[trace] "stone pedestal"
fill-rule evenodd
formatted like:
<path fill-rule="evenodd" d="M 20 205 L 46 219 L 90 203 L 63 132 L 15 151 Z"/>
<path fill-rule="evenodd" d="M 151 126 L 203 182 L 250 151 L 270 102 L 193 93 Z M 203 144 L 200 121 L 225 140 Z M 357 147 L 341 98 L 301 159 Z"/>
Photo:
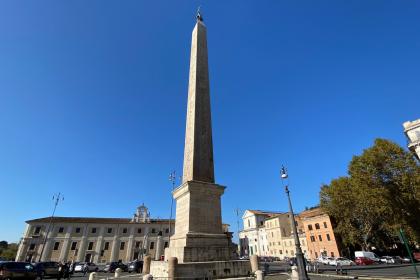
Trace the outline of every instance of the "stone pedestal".
<path fill-rule="evenodd" d="M 220 199 L 226 187 L 211 183 L 195 181 L 189 181 L 184 183 L 173 192 L 174 199 L 176 200 L 176 214 L 175 233 L 171 238 L 170 247 L 165 250 L 165 261 L 172 257 L 176 257 L 180 263 L 189 262 L 222 261 L 233 260 L 235 248 L 232 245 L 229 237 L 223 232 L 221 216 L 221 204 Z"/>

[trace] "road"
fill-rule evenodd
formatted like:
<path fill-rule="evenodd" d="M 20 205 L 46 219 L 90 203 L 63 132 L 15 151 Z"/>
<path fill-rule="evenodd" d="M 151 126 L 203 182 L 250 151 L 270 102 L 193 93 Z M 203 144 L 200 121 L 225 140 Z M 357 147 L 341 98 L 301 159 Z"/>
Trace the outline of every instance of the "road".
<path fill-rule="evenodd" d="M 378 277 L 399 278 L 415 278 L 416 276 L 412 265 L 403 265 L 381 264 L 376 265 L 362 266 L 355 266 L 343 267 L 344 272 L 349 276 L 374 276 Z M 269 271 L 273 273 L 278 272 L 287 272 L 291 269 L 288 264 L 279 262 L 275 262 L 273 263 L 269 263 Z M 321 275 L 329 274 L 336 275 L 335 267 L 327 265 L 321 265 L 319 268 L 322 273 Z M 417 263 L 417 269 L 420 273 L 420 263 Z"/>

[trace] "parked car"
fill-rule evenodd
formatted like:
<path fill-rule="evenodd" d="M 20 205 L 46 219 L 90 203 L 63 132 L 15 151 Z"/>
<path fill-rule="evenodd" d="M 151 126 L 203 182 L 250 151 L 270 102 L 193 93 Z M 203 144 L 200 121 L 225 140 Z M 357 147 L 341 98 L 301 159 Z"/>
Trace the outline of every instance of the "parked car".
<path fill-rule="evenodd" d="M 121 262 L 110 262 L 105 265 L 104 271 L 107 272 L 116 272 L 114 271 L 118 268 L 121 268 L 122 271 L 127 272 L 128 270 L 128 269 L 127 265 L 126 265 Z"/>
<path fill-rule="evenodd" d="M 355 259 L 355 263 L 358 265 L 370 265 L 375 263 L 375 261 L 369 258 L 365 257 L 356 257 Z"/>
<path fill-rule="evenodd" d="M 143 265 L 143 261 L 137 260 L 135 261 L 133 261 L 128 264 L 128 272 L 131 273 L 131 272 L 140 273 L 142 272 Z"/>
<path fill-rule="evenodd" d="M 381 263 L 385 263 L 389 264 L 394 263 L 394 259 L 390 256 L 382 256 L 381 258 L 380 256 L 380 261 Z"/>
<path fill-rule="evenodd" d="M 420 252 L 414 252 L 413 255 L 414 260 L 418 262 L 420 262 Z"/>
<path fill-rule="evenodd" d="M 355 251 L 355 255 L 356 259 L 358 257 L 363 257 L 368 258 L 374 261 L 375 262 L 379 263 L 380 261 L 380 259 L 375 253 L 366 251 Z"/>
<path fill-rule="evenodd" d="M 318 260 L 318 262 L 322 263 L 326 265 L 331 265 L 331 262 L 334 261 L 334 258 L 330 257 L 320 257 Z"/>
<path fill-rule="evenodd" d="M 32 264 L 25 262 L 24 262 L 23 262 L 2 261 L 1 263 L 0 261 L 0 280 L 9 279 L 15 279 L 34 280 L 38 277 L 37 273 L 35 269 Z"/>
<path fill-rule="evenodd" d="M 37 262 L 39 263 L 34 263 L 33 265 L 37 273 L 40 278 L 49 277 L 57 277 L 59 274 L 59 263 L 57 262 Z"/>
<path fill-rule="evenodd" d="M 348 266 L 355 265 L 355 261 L 354 263 L 353 261 L 346 258 L 340 257 L 337 258 L 329 262 L 329 264 L 335 266 L 339 265 L 344 266 Z"/>
<path fill-rule="evenodd" d="M 74 271 L 75 273 L 80 272 L 84 272 L 84 265 L 87 264 L 88 266 L 88 272 L 97 272 L 99 269 L 97 265 L 93 263 L 89 262 L 85 263 L 86 262 L 80 262 L 75 265 Z"/>

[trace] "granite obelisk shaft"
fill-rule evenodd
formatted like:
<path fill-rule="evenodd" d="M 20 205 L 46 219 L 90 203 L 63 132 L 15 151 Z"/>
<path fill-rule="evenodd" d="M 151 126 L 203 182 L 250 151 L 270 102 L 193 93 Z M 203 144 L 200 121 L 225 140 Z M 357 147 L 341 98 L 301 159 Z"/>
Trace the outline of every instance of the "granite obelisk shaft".
<path fill-rule="evenodd" d="M 211 114 L 210 103 L 210 95 L 207 47 L 206 28 L 204 24 L 201 20 L 197 20 L 192 36 L 189 79 L 188 100 L 184 156 L 183 177 L 183 183 L 190 181 L 199 181 L 211 183 L 215 183 L 214 174 L 213 149 L 212 140 Z"/>

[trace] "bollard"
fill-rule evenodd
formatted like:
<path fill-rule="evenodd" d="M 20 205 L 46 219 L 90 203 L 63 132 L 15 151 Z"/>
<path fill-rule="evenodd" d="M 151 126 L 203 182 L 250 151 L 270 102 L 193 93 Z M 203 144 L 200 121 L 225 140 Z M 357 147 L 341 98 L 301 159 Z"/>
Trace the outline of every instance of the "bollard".
<path fill-rule="evenodd" d="M 257 271 L 258 269 L 258 257 L 257 255 L 253 255 L 250 257 L 251 269 L 251 270 L 253 273 Z"/>
<path fill-rule="evenodd" d="M 296 267 L 295 265 L 291 267 L 292 270 L 291 274 L 291 278 L 289 279 L 293 280 L 297 280 L 299 279 L 299 275 L 297 269 L 297 265 Z"/>
<path fill-rule="evenodd" d="M 256 280 L 262 280 L 264 279 L 263 272 L 260 270 L 256 270 L 258 271 L 255 271 Z"/>
<path fill-rule="evenodd" d="M 97 278 L 97 273 L 95 272 L 93 272 L 89 274 L 89 280 L 96 280 Z"/>
<path fill-rule="evenodd" d="M 121 272 L 122 272 L 121 268 L 117 268 L 116 270 L 115 268 L 114 278 L 118 278 L 121 277 Z"/>
<path fill-rule="evenodd" d="M 144 274 L 148 274 L 150 273 L 151 257 L 149 256 L 145 256 L 143 260 L 143 268 L 142 273 Z"/>
<path fill-rule="evenodd" d="M 174 280 L 176 277 L 176 267 L 178 263 L 178 259 L 175 257 L 170 257 L 168 263 L 168 278 L 172 280 Z"/>

